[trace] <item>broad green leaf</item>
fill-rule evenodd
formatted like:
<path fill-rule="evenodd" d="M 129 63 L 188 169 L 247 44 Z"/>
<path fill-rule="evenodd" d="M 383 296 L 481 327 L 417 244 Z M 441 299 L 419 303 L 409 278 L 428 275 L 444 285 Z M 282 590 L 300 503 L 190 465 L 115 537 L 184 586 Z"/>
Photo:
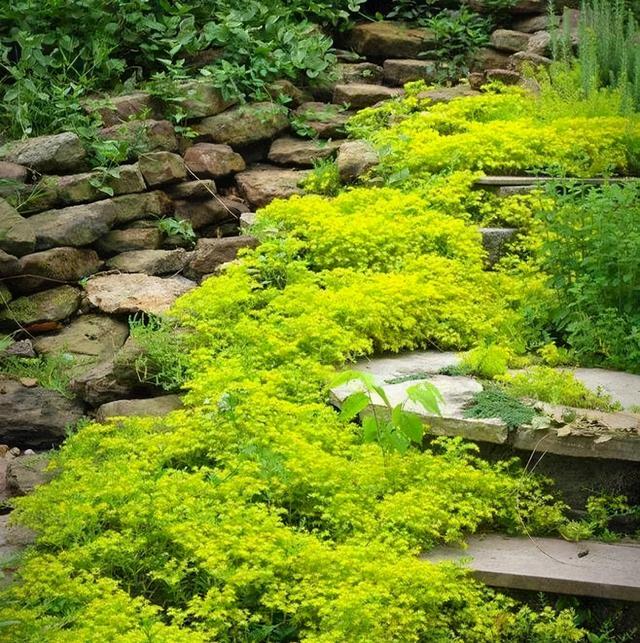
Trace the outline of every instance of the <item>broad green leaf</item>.
<path fill-rule="evenodd" d="M 344 401 L 341 408 L 340 417 L 346 420 L 351 420 L 369 405 L 370 399 L 366 393 L 359 391 L 348 396 Z"/>
<path fill-rule="evenodd" d="M 405 436 L 398 432 L 391 432 L 388 437 L 388 441 L 391 447 L 398 452 L 402 454 L 406 453 L 410 445 L 410 441 Z"/>
<path fill-rule="evenodd" d="M 363 438 L 364 442 L 373 442 L 377 441 L 378 437 L 378 425 L 376 420 L 374 416 L 368 416 L 364 418 L 362 423 L 363 431 Z"/>
<path fill-rule="evenodd" d="M 368 390 L 372 390 L 375 386 L 375 382 L 372 375 L 360 371 L 352 370 L 346 370 L 337 374 L 330 384 L 330 388 L 337 387 L 353 381 L 359 381 L 363 383 Z"/>
<path fill-rule="evenodd" d="M 424 382 L 407 388 L 407 395 L 409 399 L 419 404 L 428 412 L 437 415 L 441 415 L 440 408 L 440 404 L 444 399 L 441 394 L 435 386 L 428 382 Z"/>
<path fill-rule="evenodd" d="M 398 425 L 403 435 L 413 442 L 418 444 L 422 443 L 424 435 L 424 425 L 418 416 L 407 412 L 403 411 L 400 421 Z"/>

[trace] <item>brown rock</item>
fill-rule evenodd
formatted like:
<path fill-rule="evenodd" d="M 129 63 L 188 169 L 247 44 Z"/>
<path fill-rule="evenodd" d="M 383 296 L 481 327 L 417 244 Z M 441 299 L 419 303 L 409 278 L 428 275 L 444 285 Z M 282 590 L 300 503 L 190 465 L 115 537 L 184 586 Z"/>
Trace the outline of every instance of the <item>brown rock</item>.
<path fill-rule="evenodd" d="M 0 307 L 0 326 L 24 327 L 43 322 L 56 322 L 65 320 L 78 310 L 80 303 L 80 291 L 67 285 L 16 299 L 11 302 L 9 307 Z"/>
<path fill-rule="evenodd" d="M 544 14 L 547 10 L 548 0 L 517 0 L 508 6 L 508 11 L 512 14 Z M 481 12 L 489 12 L 495 10 L 495 3 L 484 0 L 464 0 L 464 3 L 476 11 Z"/>
<path fill-rule="evenodd" d="M 70 384 L 72 391 L 81 399 L 94 408 L 111 401 L 129 396 L 142 386 L 139 381 L 124 381 L 120 379 L 113 360 L 107 360 L 92 367 L 73 379 Z"/>
<path fill-rule="evenodd" d="M 125 195 L 111 199 L 109 203 L 109 208 L 112 209 L 115 215 L 115 223 L 121 224 L 148 218 L 150 216 L 159 217 L 168 216 L 172 214 L 174 210 L 174 205 L 170 198 L 162 191 L 154 191 L 142 194 L 135 194 Z"/>
<path fill-rule="evenodd" d="M 310 133 L 321 138 L 345 137 L 345 127 L 348 120 L 352 114 L 344 110 L 341 106 L 322 103 L 320 102 L 308 102 L 300 106 L 295 112 L 295 116 L 301 126 L 310 131 Z"/>
<path fill-rule="evenodd" d="M 66 398 L 58 392 L 40 387 L 27 388 L 15 380 L 0 380 L 0 441 L 25 448 L 47 448 L 62 441 L 66 435 L 67 428 L 75 424 L 83 417 L 84 409 L 79 402 Z"/>
<path fill-rule="evenodd" d="M 78 136 L 69 132 L 59 134 L 49 135 L 32 138 L 7 144 L 0 153 L 0 159 L 30 168 L 42 173 L 62 174 L 80 169 L 84 163 L 86 153 Z"/>
<path fill-rule="evenodd" d="M 356 25 L 347 36 L 347 46 L 359 54 L 374 59 L 401 58 L 417 58 L 421 52 L 435 48 L 434 33 L 427 29 L 410 28 L 396 22 L 384 21 L 377 21 Z"/>
<path fill-rule="evenodd" d="M 6 277 L 15 275 L 20 272 L 20 264 L 18 258 L 5 252 L 2 250 L 0 250 L 0 277 Z"/>
<path fill-rule="evenodd" d="M 246 168 L 243 158 L 232 149 L 229 145 L 205 143 L 198 143 L 187 150 L 184 155 L 184 160 L 190 171 L 201 178 L 211 177 L 216 178 L 242 171 Z"/>
<path fill-rule="evenodd" d="M 541 56 L 549 56 L 551 53 L 551 41 L 552 41 L 550 33 L 546 31 L 539 31 L 532 35 L 527 46 L 526 51 Z"/>
<path fill-rule="evenodd" d="M 230 237 L 218 239 L 199 239 L 192 257 L 186 272 L 187 275 L 195 279 L 211 274 L 221 265 L 235 259 L 238 253 L 241 248 L 255 248 L 258 244 L 258 239 L 250 236 L 241 236 L 239 237 Z"/>
<path fill-rule="evenodd" d="M 471 65 L 472 71 L 483 71 L 490 68 L 507 68 L 509 64 L 509 56 L 505 53 L 489 47 L 481 48 L 475 52 Z"/>
<path fill-rule="evenodd" d="M 344 141 L 323 141 L 304 139 L 300 139 L 292 137 L 284 137 L 274 140 L 271 146 L 268 157 L 271 162 L 281 165 L 295 165 L 305 167 L 313 167 L 317 161 L 328 158 L 334 155 Z"/>
<path fill-rule="evenodd" d="M 98 113 L 105 127 L 121 124 L 144 116 L 149 117 L 155 117 L 160 116 L 157 103 L 150 95 L 144 92 L 135 92 L 131 94 L 113 97 L 101 100 L 91 100 L 86 102 L 85 108 L 89 113 L 96 112 Z"/>
<path fill-rule="evenodd" d="M 387 84 L 398 86 L 402 86 L 409 82 L 420 80 L 424 80 L 430 83 L 436 81 L 436 62 L 428 60 L 404 59 L 389 59 L 384 62 L 384 79 Z"/>
<path fill-rule="evenodd" d="M 514 70 L 520 72 L 527 68 L 528 66 L 537 67 L 547 67 L 551 65 L 552 61 L 551 59 L 534 53 L 524 51 L 526 52 L 517 52 L 510 57 L 510 63 L 509 67 Z"/>
<path fill-rule="evenodd" d="M 274 168 L 269 166 L 257 166 L 237 175 L 236 179 L 240 193 L 247 202 L 255 208 L 263 207 L 276 198 L 287 198 L 295 194 L 301 194 L 302 190 L 298 184 L 308 175 L 307 171 Z"/>
<path fill-rule="evenodd" d="M 491 45 L 499 51 L 514 52 L 520 51 L 528 49 L 529 43 L 532 38 L 531 34 L 524 33 L 512 30 L 502 29 L 498 29 L 491 34 Z"/>
<path fill-rule="evenodd" d="M 204 199 L 209 198 L 217 193 L 217 188 L 215 182 L 211 179 L 202 179 L 198 180 L 190 181 L 167 187 L 166 190 L 171 198 L 180 200 L 199 199 Z"/>
<path fill-rule="evenodd" d="M 341 181 L 346 182 L 350 182 L 355 180 L 377 165 L 379 162 L 379 156 L 370 143 L 360 140 L 345 142 L 339 152 L 336 160 Z"/>
<path fill-rule="evenodd" d="M 339 64 L 336 71 L 340 84 L 360 83 L 377 84 L 381 84 L 383 80 L 383 69 L 378 65 L 368 62 L 360 62 L 362 63 L 344 64 L 346 63 Z"/>
<path fill-rule="evenodd" d="M 218 197 L 199 201 L 175 201 L 176 212 L 175 217 L 180 220 L 184 220 L 190 222 L 193 230 L 199 230 L 205 226 L 223 221 L 233 216 L 226 204 L 226 199 Z"/>
<path fill-rule="evenodd" d="M 131 152 L 129 156 L 132 160 L 138 154 L 157 151 L 168 151 L 172 152 L 178 150 L 178 143 L 173 126 L 168 120 L 134 120 L 101 129 L 98 135 L 105 140 L 113 140 L 126 142 L 131 145 Z"/>
<path fill-rule="evenodd" d="M 459 98 L 476 96 L 480 94 L 478 91 L 472 89 L 468 86 L 464 85 L 460 85 L 452 87 L 447 87 L 421 92 L 418 96 L 419 99 L 424 100 L 428 99 L 435 103 L 447 103 Z"/>
<path fill-rule="evenodd" d="M 11 255 L 20 256 L 32 252 L 35 246 L 36 238 L 32 222 L 24 218 L 8 203 L 4 200 L 0 198 L 0 249 Z"/>
<path fill-rule="evenodd" d="M 382 101 L 398 97 L 403 95 L 403 90 L 376 85 L 362 84 L 357 84 L 336 85 L 333 97 L 333 102 L 340 104 L 348 104 L 351 109 L 359 110 L 376 104 Z"/>
<path fill-rule="evenodd" d="M 23 184 L 27 181 L 29 173 L 27 168 L 18 164 L 5 161 L 0 161 L 0 180 L 10 181 Z"/>
<path fill-rule="evenodd" d="M 181 95 L 177 102 L 186 118 L 191 119 L 197 119 L 212 116 L 224 111 L 233 105 L 236 101 L 232 99 L 225 99 L 220 90 L 213 86 L 212 82 L 205 80 L 190 80 L 179 85 L 179 91 Z"/>
<path fill-rule="evenodd" d="M 47 453 L 39 453 L 41 454 L 24 455 L 12 459 L 8 462 L 6 475 L 7 479 L 7 487 L 11 496 L 21 496 L 29 494 L 38 486 L 47 483 L 53 478 L 54 472 L 47 470 L 51 456 Z"/>
<path fill-rule="evenodd" d="M 188 252 L 181 248 L 171 250 L 162 250 L 158 249 L 150 250 L 140 250 L 125 252 L 115 256 L 106 262 L 110 268 L 129 273 L 143 273 L 149 275 L 161 275 L 178 273 L 183 270 L 189 258 Z"/>
<path fill-rule="evenodd" d="M 120 230 L 112 230 L 102 237 L 96 243 L 96 247 L 101 254 L 109 255 L 138 250 L 155 249 L 159 248 L 162 244 L 163 235 L 157 225 L 157 222 L 149 222 L 149 227 L 133 227 Z"/>
<path fill-rule="evenodd" d="M 546 30 L 551 26 L 550 23 L 549 15 L 545 13 L 546 14 L 529 16 L 519 19 L 513 23 L 512 28 L 516 31 L 527 33 L 534 33 L 538 31 Z"/>
<path fill-rule="evenodd" d="M 521 75 L 516 71 L 504 69 L 491 69 L 486 71 L 486 77 L 487 81 L 492 82 L 497 81 L 509 85 L 517 85 L 522 79 Z"/>
<path fill-rule="evenodd" d="M 91 250 L 68 247 L 58 247 L 48 250 L 23 256 L 20 260 L 20 266 L 21 276 L 12 281 L 12 288 L 14 292 L 21 293 L 31 292 L 41 288 L 59 284 L 63 282 L 75 282 L 98 271 L 102 263 L 95 251 Z"/>
<path fill-rule="evenodd" d="M 268 92 L 274 100 L 283 99 L 287 101 L 287 105 L 294 108 L 307 101 L 310 100 L 309 94 L 295 86 L 291 81 L 284 79 L 272 82 L 267 87 Z"/>
<path fill-rule="evenodd" d="M 91 278 L 86 284 L 86 294 L 89 301 L 93 306 L 108 314 L 130 314 L 142 312 L 158 314 L 162 313 L 169 309 L 178 297 L 190 290 L 196 285 L 192 281 L 180 277 L 162 278 L 143 274 L 104 274 Z"/>
<path fill-rule="evenodd" d="M 151 187 L 167 183 L 173 183 L 183 180 L 186 176 L 186 169 L 183 159 L 179 156 L 170 152 L 161 151 L 147 153 L 140 156 L 138 164 L 145 181 Z"/>
<path fill-rule="evenodd" d="M 283 106 L 268 102 L 263 102 L 245 105 L 228 110 L 221 114 L 204 119 L 193 127 L 202 139 L 216 143 L 222 143 L 237 147 L 245 146 L 275 137 L 288 128 L 288 110 Z"/>

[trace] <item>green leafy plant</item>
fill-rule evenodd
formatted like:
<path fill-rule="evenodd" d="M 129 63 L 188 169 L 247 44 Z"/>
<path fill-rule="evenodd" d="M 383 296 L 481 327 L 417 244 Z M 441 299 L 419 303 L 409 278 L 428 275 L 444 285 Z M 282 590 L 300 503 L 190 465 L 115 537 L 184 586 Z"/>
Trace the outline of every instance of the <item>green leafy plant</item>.
<path fill-rule="evenodd" d="M 382 386 L 378 385 L 370 374 L 358 371 L 345 371 L 336 377 L 332 384 L 335 387 L 356 381 L 364 388 L 351 394 L 343 400 L 340 416 L 349 421 L 367 409 L 371 412 L 365 415 L 362 421 L 363 442 L 376 442 L 386 452 L 394 451 L 404 454 L 412 444 L 420 446 L 424 440 L 425 426 L 419 416 L 405 410 L 405 402 L 395 405 L 391 404 Z M 408 399 L 420 405 L 429 413 L 440 415 L 439 407 L 442 397 L 436 387 L 428 382 L 424 382 L 408 387 L 406 391 Z M 377 397 L 385 407 L 381 410 L 377 408 Z"/>
<path fill-rule="evenodd" d="M 193 229 L 191 222 L 184 219 L 177 219 L 173 217 L 166 217 L 159 220 L 157 224 L 159 230 L 168 237 L 174 237 L 190 245 L 193 245 L 197 239 L 197 236 Z"/>
<path fill-rule="evenodd" d="M 474 395 L 473 399 L 464 412 L 464 417 L 477 419 L 488 418 L 500 418 L 512 430 L 524 425 L 530 425 L 534 419 L 538 415 L 532 407 L 523 403 L 516 397 L 508 393 L 502 388 L 496 385 L 490 385 Z"/>
<path fill-rule="evenodd" d="M 29 358 L 13 356 L 0 356 L 0 374 L 17 379 L 25 378 L 35 380 L 42 387 L 56 391 L 69 398 L 73 397 L 69 384 L 72 376 L 71 371 L 74 361 L 73 355 L 66 353 L 62 354 Z"/>
<path fill-rule="evenodd" d="M 335 196 L 339 193 L 342 186 L 337 165 L 333 159 L 324 159 L 314 162 L 313 170 L 306 176 L 301 185 L 307 193 L 316 194 L 327 196 Z"/>

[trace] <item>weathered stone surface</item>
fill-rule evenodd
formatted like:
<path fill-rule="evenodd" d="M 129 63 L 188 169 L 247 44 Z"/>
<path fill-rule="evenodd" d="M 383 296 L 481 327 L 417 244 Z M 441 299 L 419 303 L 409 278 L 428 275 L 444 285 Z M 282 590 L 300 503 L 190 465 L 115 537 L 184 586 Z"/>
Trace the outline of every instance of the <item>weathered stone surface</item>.
<path fill-rule="evenodd" d="M 527 51 L 517 52 L 510 57 L 510 62 L 509 67 L 514 70 L 520 72 L 528 66 L 539 67 L 547 67 L 552 64 L 552 59 Z"/>
<path fill-rule="evenodd" d="M 12 281 L 12 289 L 18 293 L 24 293 L 64 282 L 75 282 L 98 271 L 102 264 L 96 252 L 92 250 L 67 247 L 58 247 L 48 250 L 23 256 L 20 260 L 21 276 Z"/>
<path fill-rule="evenodd" d="M 472 89 L 468 86 L 464 85 L 460 85 L 452 87 L 445 87 L 421 92 L 418 96 L 421 100 L 428 99 L 435 103 L 448 103 L 455 99 L 481 95 L 478 91 Z"/>
<path fill-rule="evenodd" d="M 36 233 L 36 250 L 46 250 L 58 246 L 71 246 L 75 247 L 87 245 L 107 233 L 110 228 L 115 222 L 115 210 L 110 207 L 108 201 L 73 206 L 56 210 L 49 210 L 33 216 L 28 219 Z"/>
<path fill-rule="evenodd" d="M 85 159 L 86 153 L 78 135 L 68 132 L 63 133 L 32 138 L 7 144 L 3 152 L 0 152 L 0 159 L 30 168 L 42 173 L 62 174 L 81 169 Z"/>
<path fill-rule="evenodd" d="M 515 71 L 507 69 L 488 69 L 486 72 L 486 80 L 489 82 L 500 82 L 507 85 L 517 85 L 522 79 L 521 75 Z"/>
<path fill-rule="evenodd" d="M 168 151 L 173 152 L 178 149 L 178 143 L 173 126 L 169 121 L 148 119 L 130 121 L 101 129 L 99 133 L 100 137 L 105 140 L 114 140 L 126 142 L 131 145 L 131 158 L 135 157 L 135 152 L 142 153 L 157 151 Z"/>
<path fill-rule="evenodd" d="M 303 123 L 305 127 L 310 129 L 314 134 L 320 138 L 332 138 L 345 136 L 345 126 L 352 113 L 347 112 L 340 106 L 327 104 L 319 102 L 308 102 L 301 105 L 295 112 L 295 117 Z"/>
<path fill-rule="evenodd" d="M 333 102 L 339 104 L 348 104 L 351 109 L 358 110 L 374 105 L 379 102 L 399 97 L 403 94 L 403 90 L 399 89 L 376 85 L 351 83 L 353 84 L 336 85 L 333 97 Z"/>
<path fill-rule="evenodd" d="M 194 230 L 199 230 L 206 226 L 223 221 L 233 216 L 227 205 L 227 199 L 219 197 L 197 201 L 188 200 L 175 202 L 175 217 L 180 220 L 185 220 L 190 222 Z"/>
<path fill-rule="evenodd" d="M 0 249 L 0 277 L 6 277 L 15 275 L 20 272 L 20 264 L 18 258 Z"/>
<path fill-rule="evenodd" d="M 640 375 L 618 371 L 614 371 L 597 368 L 578 368 L 573 371 L 576 378 L 592 391 L 596 393 L 600 390 L 610 395 L 612 399 L 621 403 L 625 409 L 629 409 L 640 407 Z"/>
<path fill-rule="evenodd" d="M 86 294 L 89 301 L 93 306 L 108 314 L 129 314 L 143 312 L 158 314 L 166 311 L 179 296 L 192 289 L 195 285 L 192 281 L 179 277 L 163 278 L 141 274 L 102 274 L 88 280 L 86 287 Z"/>
<path fill-rule="evenodd" d="M 171 198 L 180 200 L 189 199 L 203 199 L 208 198 L 217 193 L 217 187 L 215 183 L 212 179 L 203 179 L 190 181 L 167 187 L 166 191 Z"/>
<path fill-rule="evenodd" d="M 480 90 L 485 83 L 485 74 L 482 72 L 470 72 L 467 78 L 470 88 L 474 90 Z"/>
<path fill-rule="evenodd" d="M 89 405 L 94 408 L 111 401 L 130 396 L 135 390 L 138 383 L 130 381 L 121 380 L 114 366 L 114 360 L 106 360 L 87 370 L 72 380 L 70 384 L 72 391 Z"/>
<path fill-rule="evenodd" d="M 340 64 L 337 66 L 336 73 L 340 83 L 344 84 L 357 83 L 382 84 L 383 79 L 383 70 L 381 66 L 368 62 L 363 62 L 352 64 Z"/>
<path fill-rule="evenodd" d="M 81 298 L 79 290 L 66 285 L 31 295 L 18 298 L 12 301 L 9 308 L 0 307 L 0 326 L 29 326 L 40 322 L 57 321 L 65 320 L 78 310 Z"/>
<path fill-rule="evenodd" d="M 4 161 L 0 161 L 0 180 L 2 180 L 19 183 L 24 183 L 28 180 L 29 173 L 28 169 L 21 165 L 15 163 Z"/>
<path fill-rule="evenodd" d="M 434 33 L 427 29 L 415 28 L 409 28 L 399 23 L 386 21 L 379 21 L 356 25 L 347 36 L 347 45 L 359 54 L 374 59 L 401 58 L 417 58 L 421 52 L 434 48 L 435 44 Z"/>
<path fill-rule="evenodd" d="M 235 152 L 229 145 L 223 144 L 199 143 L 186 150 L 184 157 L 184 161 L 191 172 L 201 178 L 216 178 L 242 171 L 246 168 L 245 162 L 241 155 Z"/>
<path fill-rule="evenodd" d="M 53 477 L 55 472 L 47 470 L 50 459 L 49 453 L 43 453 L 28 455 L 23 455 L 9 460 L 6 473 L 8 492 L 13 496 L 22 496 L 31 493 L 37 486 L 48 483 Z"/>
<path fill-rule="evenodd" d="M 519 230 L 512 228 L 480 228 L 483 246 L 487 253 L 487 262 L 489 266 L 493 266 L 503 255 L 509 243 L 514 240 Z"/>
<path fill-rule="evenodd" d="M 28 339 L 14 342 L 0 354 L 0 357 L 5 356 L 9 356 L 25 358 L 31 358 L 36 357 L 32 341 Z"/>
<path fill-rule="evenodd" d="M 155 191 L 146 193 L 125 195 L 111 199 L 107 207 L 113 210 L 115 217 L 115 223 L 121 224 L 148 218 L 149 216 L 157 217 L 170 216 L 174 210 L 173 202 L 163 191 Z"/>
<path fill-rule="evenodd" d="M 99 407 L 96 413 L 96 419 L 100 422 L 104 422 L 112 418 L 135 416 L 163 416 L 175 410 L 182 408 L 182 403 L 179 396 L 175 395 L 166 395 L 160 397 L 131 400 L 119 400 L 107 403 Z"/>
<path fill-rule="evenodd" d="M 0 381 L 0 441 L 22 448 L 32 448 L 49 447 L 62 441 L 67 428 L 72 426 L 82 418 L 84 411 L 83 406 L 78 402 L 67 398 L 57 392 L 40 387 L 25 387 L 20 382 L 5 379 Z"/>
<path fill-rule="evenodd" d="M 545 31 L 540 31 L 533 34 L 530 39 L 526 48 L 526 51 L 541 56 L 549 56 L 551 53 L 551 44 L 552 40 L 550 32 Z"/>
<path fill-rule="evenodd" d="M 516 0 L 514 3 L 509 5 L 508 9 L 511 14 L 544 14 L 547 10 L 548 0 Z M 476 11 L 483 12 L 489 12 L 495 10 L 495 3 L 484 0 L 464 0 L 465 4 Z"/>
<path fill-rule="evenodd" d="M 186 169 L 183 159 L 179 155 L 163 151 L 145 153 L 140 156 L 138 163 L 141 172 L 147 185 L 152 187 L 167 183 L 177 182 L 183 180 L 186 176 Z"/>
<path fill-rule="evenodd" d="M 20 215 L 17 210 L 4 200 L 0 198 L 0 249 L 12 255 L 20 256 L 33 251 L 36 239 L 32 223 Z"/>
<path fill-rule="evenodd" d="M 171 250 L 162 250 L 158 249 L 129 251 L 115 256 L 107 261 L 107 264 L 110 268 L 129 273 L 144 273 L 148 275 L 161 275 L 177 273 L 183 270 L 189 258 L 188 252 L 181 248 Z"/>
<path fill-rule="evenodd" d="M 267 90 L 274 100 L 284 99 L 289 107 L 295 108 L 307 101 L 312 100 L 308 93 L 295 86 L 291 81 L 284 79 L 272 82 L 267 86 Z"/>
<path fill-rule="evenodd" d="M 138 118 L 142 116 L 155 117 L 160 115 L 156 102 L 150 95 L 144 92 L 134 92 L 130 94 L 108 98 L 103 100 L 87 101 L 84 108 L 89 112 L 97 112 L 100 116 L 105 127 L 117 125 L 129 121 L 133 118 Z"/>
<path fill-rule="evenodd" d="M 197 119 L 212 116 L 224 111 L 233 105 L 236 101 L 232 99 L 225 99 L 220 90 L 213 86 L 210 81 L 202 80 L 192 80 L 179 84 L 180 97 L 178 102 L 187 119 Z"/>
<path fill-rule="evenodd" d="M 256 248 L 259 242 L 254 237 L 248 236 L 241 236 L 239 237 L 231 237 L 216 239 L 207 239 L 203 238 L 198 240 L 195 250 L 187 268 L 186 273 L 190 278 L 200 278 L 205 275 L 212 274 L 221 265 L 235 259 L 240 248 Z"/>
<path fill-rule="evenodd" d="M 549 15 L 545 13 L 545 14 L 529 16 L 519 19 L 512 24 L 512 28 L 516 31 L 527 33 L 534 33 L 538 31 L 546 30 L 551 26 L 550 23 Z"/>
<path fill-rule="evenodd" d="M 506 53 L 490 47 L 485 47 L 477 50 L 474 55 L 471 65 L 472 71 L 483 71 L 490 68 L 507 68 L 509 64 L 509 55 Z"/>
<path fill-rule="evenodd" d="M 241 214 L 240 221 L 240 226 L 241 230 L 248 232 L 251 228 L 256 223 L 257 219 L 257 214 L 253 212 L 246 212 Z"/>
<path fill-rule="evenodd" d="M 308 172 L 304 171 L 285 169 L 275 169 L 269 166 L 257 166 L 235 176 L 241 194 L 248 203 L 255 208 L 263 207 L 276 198 L 287 198 L 293 195 L 302 193 L 299 183 L 307 176 Z"/>
<path fill-rule="evenodd" d="M 223 113 L 204 119 L 198 124 L 194 125 L 194 129 L 204 140 L 241 147 L 267 139 L 273 138 L 288 128 L 288 110 L 283 106 L 267 102 L 262 102 L 233 108 Z"/>
<path fill-rule="evenodd" d="M 43 355 L 49 355 L 66 353 L 72 355 L 74 359 L 74 368 L 76 372 L 86 369 L 87 365 L 113 358 L 115 352 L 121 348 L 129 335 L 128 324 L 103 315 L 87 314 L 80 316 L 74 320 L 57 334 L 41 336 L 34 340 L 33 345 L 37 353 Z"/>
<path fill-rule="evenodd" d="M 512 52 L 522 51 L 527 49 L 532 38 L 531 34 L 524 33 L 512 30 L 504 29 L 498 29 L 491 34 L 491 45 L 496 49 L 501 51 Z"/>
<path fill-rule="evenodd" d="M 334 155 L 343 143 L 343 141 L 323 141 L 304 139 L 300 139 L 292 137 L 284 137 L 275 140 L 271 146 L 268 157 L 271 162 L 281 165 L 295 165 L 305 167 L 313 167 L 315 163 L 319 160 L 328 158 Z"/>
<path fill-rule="evenodd" d="M 360 140 L 355 141 L 348 141 L 342 145 L 338 153 L 337 160 L 337 165 L 341 181 L 346 182 L 350 182 L 355 180 L 369 170 L 376 166 L 379 162 L 379 156 L 370 143 Z"/>
<path fill-rule="evenodd" d="M 163 235 L 155 222 L 150 222 L 150 227 L 133 227 L 120 230 L 112 230 L 102 237 L 95 243 L 99 253 L 108 255 L 137 250 L 154 249 L 159 248 L 162 244 Z"/>
<path fill-rule="evenodd" d="M 388 84 L 398 86 L 402 86 L 408 82 L 420 80 L 424 80 L 427 82 L 434 82 L 436 77 L 436 65 L 435 61 L 414 59 L 389 59 L 384 62 L 384 81 Z"/>
<path fill-rule="evenodd" d="M 117 176 L 105 175 L 100 172 L 93 172 L 57 177 L 45 177 L 35 189 L 39 190 L 53 190 L 55 194 L 55 202 L 64 205 L 72 205 L 104 199 L 108 197 L 145 191 L 146 186 L 137 164 L 119 166 L 117 170 Z M 111 195 L 99 188 L 103 187 L 113 193 Z M 50 198 L 46 203 L 51 203 Z M 95 186 L 98 181 L 99 187 Z"/>

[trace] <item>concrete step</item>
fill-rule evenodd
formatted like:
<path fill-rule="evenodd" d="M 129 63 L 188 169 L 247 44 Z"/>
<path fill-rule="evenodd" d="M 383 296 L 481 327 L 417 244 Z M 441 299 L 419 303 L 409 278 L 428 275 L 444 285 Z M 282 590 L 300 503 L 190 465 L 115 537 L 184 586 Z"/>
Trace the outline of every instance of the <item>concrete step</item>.
<path fill-rule="evenodd" d="M 423 555 L 423 559 L 432 562 L 455 562 L 467 565 L 477 579 L 493 587 L 584 596 L 635 602 L 640 602 L 640 544 L 610 544 L 593 541 L 573 542 L 550 538 L 511 537 L 494 534 L 470 537 L 467 550 L 449 547 L 441 547 Z"/>

